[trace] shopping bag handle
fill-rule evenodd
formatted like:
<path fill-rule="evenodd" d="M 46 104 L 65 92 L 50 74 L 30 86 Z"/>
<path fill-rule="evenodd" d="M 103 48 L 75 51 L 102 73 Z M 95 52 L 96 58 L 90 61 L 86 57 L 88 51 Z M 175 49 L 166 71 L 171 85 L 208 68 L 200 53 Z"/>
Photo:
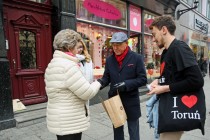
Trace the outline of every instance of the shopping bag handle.
<path fill-rule="evenodd" d="M 99 95 L 98 96 L 99 99 L 102 103 L 104 101 L 102 97 Z M 119 90 L 117 88 L 117 95 L 119 95 Z"/>

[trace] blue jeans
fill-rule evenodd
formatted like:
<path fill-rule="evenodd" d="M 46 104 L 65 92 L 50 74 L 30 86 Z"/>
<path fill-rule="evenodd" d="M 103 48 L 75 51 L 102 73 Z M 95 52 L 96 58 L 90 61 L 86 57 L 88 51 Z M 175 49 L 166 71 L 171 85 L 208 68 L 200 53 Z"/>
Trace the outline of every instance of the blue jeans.
<path fill-rule="evenodd" d="M 127 122 L 128 126 L 128 130 L 130 138 L 130 140 L 140 140 L 139 129 L 139 119 L 135 120 L 131 120 L 133 121 L 129 120 Z M 124 126 L 120 126 L 122 127 L 114 128 L 114 140 L 124 140 Z"/>

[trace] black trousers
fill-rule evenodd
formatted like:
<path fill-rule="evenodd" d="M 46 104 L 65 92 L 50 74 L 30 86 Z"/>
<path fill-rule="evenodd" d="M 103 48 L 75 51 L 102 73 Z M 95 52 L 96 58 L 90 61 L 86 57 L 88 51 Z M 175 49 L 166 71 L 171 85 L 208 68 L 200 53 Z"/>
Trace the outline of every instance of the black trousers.
<path fill-rule="evenodd" d="M 57 135 L 57 140 L 81 140 L 82 136 L 82 133 L 76 133 L 76 134 L 62 135 L 64 136 Z"/>
<path fill-rule="evenodd" d="M 140 140 L 139 129 L 139 119 L 135 120 L 127 120 L 128 127 L 129 137 L 130 135 L 130 140 Z M 124 137 L 124 126 L 120 126 L 122 127 L 114 128 L 114 140 L 125 140 Z"/>

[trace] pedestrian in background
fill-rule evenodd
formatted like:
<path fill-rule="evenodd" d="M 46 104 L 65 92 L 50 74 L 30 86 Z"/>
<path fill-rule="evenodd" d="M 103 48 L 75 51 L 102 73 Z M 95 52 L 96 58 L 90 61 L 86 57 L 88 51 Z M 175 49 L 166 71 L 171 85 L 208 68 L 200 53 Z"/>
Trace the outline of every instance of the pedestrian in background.
<path fill-rule="evenodd" d="M 96 81 L 90 84 L 90 83 L 84 76 L 81 69 L 78 58 L 76 56 L 81 39 L 80 35 L 74 31 L 69 29 L 64 29 L 66 30 L 62 30 L 56 34 L 53 44 L 55 51 L 53 55 L 53 59 L 51 61 L 48 65 L 45 73 L 45 77 L 46 91 L 48 99 L 47 106 L 47 127 L 49 131 L 57 135 L 57 140 L 81 140 L 82 134 L 83 131 L 87 130 L 90 124 L 89 120 L 89 116 L 86 108 L 86 101 L 90 99 L 96 95 L 101 85 L 98 81 Z"/>
<path fill-rule="evenodd" d="M 102 78 L 97 80 L 101 83 L 102 87 L 102 88 L 110 84 L 110 89 L 108 93 L 109 99 L 117 94 L 117 89 L 118 89 L 125 111 L 127 115 L 128 133 L 129 131 L 130 140 L 138 140 L 140 139 L 139 132 L 139 118 L 141 115 L 140 106 L 139 93 L 138 88 L 145 85 L 147 83 L 147 79 L 145 69 L 144 63 L 141 55 L 134 52 L 129 49 L 127 41 L 128 39 L 126 34 L 122 32 L 118 32 L 114 33 L 110 42 L 113 48 L 114 53 L 106 59 L 105 70 Z M 114 132 L 114 140 L 124 140 L 124 126 L 120 126 L 122 127 L 114 128 L 113 126 Z"/>
<path fill-rule="evenodd" d="M 203 53 L 202 53 L 198 62 L 201 72 L 203 77 L 205 77 L 207 73 L 207 65 L 208 67 L 207 61 L 207 57 L 205 57 Z"/>
<path fill-rule="evenodd" d="M 174 35 L 176 28 L 175 23 L 171 16 L 161 16 L 154 19 L 153 23 L 148 27 L 151 29 L 153 37 L 153 41 L 156 42 L 159 48 L 164 48 L 163 52 L 161 56 L 161 68 L 160 75 L 159 79 L 154 80 L 151 84 L 151 91 L 147 94 L 158 94 L 159 99 L 163 101 L 163 97 L 170 93 L 172 97 L 172 95 L 189 93 L 193 92 L 198 91 L 203 87 L 204 81 L 200 70 L 196 61 L 196 59 L 192 51 L 189 46 L 185 43 L 176 39 Z M 183 133 L 183 131 L 178 130 L 174 132 L 166 132 L 160 133 L 160 140 L 180 140 Z M 165 109 L 170 107 L 165 104 Z M 159 120 L 159 124 L 164 123 Z M 204 126 L 203 121 L 201 126 Z M 158 124 L 158 130 L 160 126 Z M 161 109 L 159 105 L 159 110 Z M 205 110 L 205 107 L 202 109 Z M 159 118 L 161 117 L 159 114 Z M 167 115 L 169 114 L 164 114 Z M 182 125 L 184 124 L 179 124 Z"/>

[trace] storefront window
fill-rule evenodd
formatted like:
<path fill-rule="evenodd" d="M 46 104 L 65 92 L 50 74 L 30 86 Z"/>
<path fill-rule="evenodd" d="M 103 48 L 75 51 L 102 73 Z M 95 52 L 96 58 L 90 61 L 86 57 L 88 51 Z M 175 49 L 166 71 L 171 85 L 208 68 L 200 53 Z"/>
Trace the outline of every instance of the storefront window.
<path fill-rule="evenodd" d="M 155 15 L 149 12 L 146 12 L 142 15 L 144 15 L 144 32 L 148 33 L 152 33 L 151 32 L 149 29 L 149 27 L 153 21 L 153 19 L 158 15 Z"/>
<path fill-rule="evenodd" d="M 93 63 L 94 72 L 95 78 L 100 78 L 96 76 L 100 76 L 103 74 L 106 61 L 106 58 L 114 53 L 111 45 L 109 41 L 110 41 L 113 33 L 121 31 L 116 29 L 104 27 L 96 25 L 79 22 L 77 22 L 77 31 L 82 37 L 84 41 L 85 42 L 92 59 Z M 140 42 L 138 41 L 140 40 L 138 36 L 132 36 L 132 37 L 128 39 L 128 45 L 132 51 L 137 52 L 138 52 Z"/>
<path fill-rule="evenodd" d="M 132 51 L 139 53 L 138 52 L 138 48 L 139 50 L 138 45 L 141 43 L 139 42 L 138 41 L 138 37 L 132 37 L 128 39 L 128 45 Z"/>
<path fill-rule="evenodd" d="M 153 37 L 149 35 L 145 35 L 144 42 L 144 46 L 145 60 L 145 64 L 147 71 L 148 77 L 156 77 L 160 75 L 160 61 L 162 50 L 162 49 L 160 50 L 155 42 L 152 41 Z M 151 70 L 150 71 L 149 73 L 149 69 L 153 69 L 151 74 Z"/>
<path fill-rule="evenodd" d="M 105 66 L 105 62 L 106 58 L 112 54 L 112 47 L 111 47 L 109 42 L 113 33 L 114 33 L 120 30 L 118 30 L 110 28 L 103 27 L 95 25 L 78 22 L 77 25 L 77 30 L 82 36 L 86 43 L 88 48 L 94 64 L 94 68 L 99 69 L 103 68 Z"/>
<path fill-rule="evenodd" d="M 144 30 L 146 34 L 144 36 L 144 46 L 145 64 L 148 76 L 149 77 L 157 77 L 161 74 L 159 73 L 160 69 L 160 56 L 162 52 L 163 51 L 159 49 L 155 42 L 153 42 L 153 36 L 151 34 L 151 29 L 150 31 L 149 27 L 153 21 L 153 20 L 157 15 L 154 14 L 146 11 L 143 15 L 144 15 Z"/>
<path fill-rule="evenodd" d="M 204 61 L 207 62 L 208 60 L 208 37 L 205 35 L 194 32 L 190 32 L 191 36 L 190 41 L 190 47 L 192 50 L 197 60 L 198 64 L 200 67 L 201 71 L 204 71 L 207 69 L 204 70 L 203 63 L 204 65 Z"/>
<path fill-rule="evenodd" d="M 97 2 L 93 0 L 77 0 L 76 3 L 77 14 L 76 12 L 77 19 L 85 20 L 90 21 L 97 22 L 110 25 L 119 27 L 123 28 L 127 28 L 127 16 L 126 3 L 118 0 L 109 0 L 97 1 Z"/>

